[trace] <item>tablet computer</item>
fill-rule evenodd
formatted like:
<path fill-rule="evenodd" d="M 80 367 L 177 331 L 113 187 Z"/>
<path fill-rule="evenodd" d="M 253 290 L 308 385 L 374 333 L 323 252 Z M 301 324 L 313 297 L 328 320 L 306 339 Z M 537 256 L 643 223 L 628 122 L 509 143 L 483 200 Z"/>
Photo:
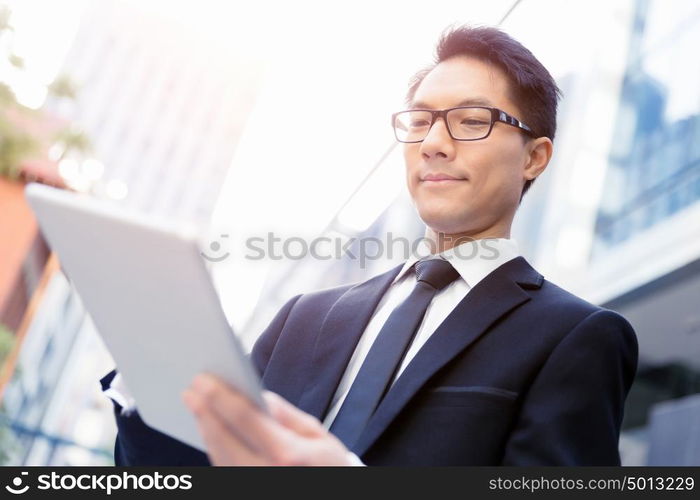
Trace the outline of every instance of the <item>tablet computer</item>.
<path fill-rule="evenodd" d="M 166 221 L 146 218 L 109 202 L 38 184 L 29 184 L 24 191 L 50 246 L 57 254 L 63 270 L 77 291 L 135 400 L 141 417 L 148 425 L 201 450 L 206 450 L 194 417 L 181 400 L 181 394 L 199 372 L 214 373 L 245 394 L 261 408 L 265 409 L 259 377 L 227 321 L 201 253 L 202 241 L 197 232 Z"/>

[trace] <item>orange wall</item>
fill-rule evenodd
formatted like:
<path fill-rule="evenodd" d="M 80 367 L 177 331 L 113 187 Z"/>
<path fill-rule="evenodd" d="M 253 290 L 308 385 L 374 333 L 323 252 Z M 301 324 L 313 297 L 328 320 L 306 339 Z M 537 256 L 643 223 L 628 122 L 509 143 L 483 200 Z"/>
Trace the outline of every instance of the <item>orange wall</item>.
<path fill-rule="evenodd" d="M 0 176 L 0 310 L 2 310 L 5 302 L 11 291 L 24 260 L 37 233 L 37 225 L 34 217 L 24 198 L 24 182 L 10 181 Z"/>

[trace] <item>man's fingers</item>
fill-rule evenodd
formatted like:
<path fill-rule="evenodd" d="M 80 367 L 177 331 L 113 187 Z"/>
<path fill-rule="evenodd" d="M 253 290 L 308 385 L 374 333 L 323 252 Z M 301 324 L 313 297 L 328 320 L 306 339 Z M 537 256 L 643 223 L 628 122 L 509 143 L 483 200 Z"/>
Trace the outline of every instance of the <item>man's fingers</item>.
<path fill-rule="evenodd" d="M 219 464 L 284 465 L 347 465 L 351 463 L 347 449 L 336 437 L 326 431 L 318 420 L 298 409 L 274 393 L 265 392 L 264 396 L 270 408 L 271 416 L 258 408 L 253 403 L 218 378 L 204 375 L 196 378 L 192 388 L 183 395 L 187 404 L 198 419 L 198 424 L 213 463 Z"/>
<path fill-rule="evenodd" d="M 216 377 L 205 374 L 196 377 L 192 388 L 204 400 L 206 405 L 215 413 L 222 424 L 240 440 L 246 443 L 249 449 L 260 452 L 270 458 L 274 462 L 286 460 L 286 451 L 290 448 L 291 434 L 288 430 L 262 411 L 247 398 Z"/>
<path fill-rule="evenodd" d="M 318 420 L 314 417 L 300 410 L 280 396 L 270 391 L 265 391 L 263 395 L 274 418 L 280 423 L 291 430 L 308 437 L 317 437 L 324 434 L 324 429 Z"/>
<path fill-rule="evenodd" d="M 335 436 L 327 431 L 315 417 L 299 409 L 280 396 L 270 391 L 265 391 L 263 395 L 275 419 L 305 441 L 305 465 L 355 465 L 360 460 L 350 453 L 342 442 Z"/>
<path fill-rule="evenodd" d="M 188 390 L 183 393 L 183 399 L 195 416 L 200 433 L 205 443 L 211 463 L 215 465 L 263 465 L 264 461 L 250 449 L 234 434 L 229 431 L 224 423 L 220 421 L 217 415 L 209 409 L 205 401 L 195 392 Z"/>

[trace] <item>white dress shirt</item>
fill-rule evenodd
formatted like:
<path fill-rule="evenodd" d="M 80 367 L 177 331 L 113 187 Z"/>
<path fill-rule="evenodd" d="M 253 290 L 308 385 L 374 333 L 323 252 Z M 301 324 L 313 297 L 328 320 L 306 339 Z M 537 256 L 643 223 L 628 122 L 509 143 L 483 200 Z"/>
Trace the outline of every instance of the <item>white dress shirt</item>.
<path fill-rule="evenodd" d="M 502 264 L 519 256 L 518 244 L 514 239 L 492 238 L 466 242 L 442 253 L 430 255 L 428 244 L 423 239 L 412 257 L 407 261 L 379 303 L 359 341 L 331 402 L 330 408 L 323 422 L 324 427 L 329 428 L 337 415 L 371 347 L 392 311 L 406 299 L 416 285 L 415 273 L 410 269 L 419 260 L 439 257 L 449 261 L 458 272 L 460 277 L 435 295 L 428 307 L 424 317 L 404 357 L 392 383 L 397 379 L 416 354 L 444 320 L 475 285 Z"/>

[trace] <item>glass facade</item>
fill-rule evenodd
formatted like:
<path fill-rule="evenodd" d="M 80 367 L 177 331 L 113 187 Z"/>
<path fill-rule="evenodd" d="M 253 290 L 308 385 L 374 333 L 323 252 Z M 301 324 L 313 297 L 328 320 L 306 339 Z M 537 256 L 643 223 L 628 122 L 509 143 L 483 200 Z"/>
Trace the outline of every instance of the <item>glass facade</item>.
<path fill-rule="evenodd" d="M 672 7 L 657 0 L 636 0 L 619 101 L 614 116 L 614 134 L 611 145 L 605 182 L 595 224 L 592 262 L 611 260 L 616 247 L 639 236 L 640 240 L 653 246 L 649 230 L 677 219 L 697 227 L 692 215 L 700 198 L 700 61 L 696 55 L 700 42 L 700 5 L 696 2 L 678 1 Z M 603 306 L 620 312 L 635 325 L 640 343 L 640 360 L 637 375 L 627 400 L 623 425 L 622 446 L 631 456 L 636 445 L 642 448 L 637 459 L 628 459 L 626 464 L 671 465 L 691 465 L 700 460 L 700 443 L 693 423 L 700 413 L 700 367 L 697 363 L 700 353 L 695 337 L 688 335 L 694 331 L 694 313 L 700 288 L 700 259 L 653 279 L 607 302 Z M 627 255 L 643 269 L 655 266 L 648 259 Z M 610 280 L 622 277 L 611 273 Z"/>
<path fill-rule="evenodd" d="M 95 373 L 104 373 L 103 367 L 111 363 L 89 320 L 81 303 L 62 274 L 56 273 L 49 283 L 24 342 L 16 371 L 5 392 L 0 410 L 0 464 L 55 465 L 111 465 L 114 430 L 111 405 L 100 392 Z M 83 384 L 75 384 L 74 380 L 89 381 Z"/>
<path fill-rule="evenodd" d="M 665 220 L 700 199 L 700 66 L 696 51 L 700 43 L 700 8 L 696 2 L 678 2 L 672 9 L 658 0 L 638 0 L 636 4 L 627 63 L 625 70 L 620 99 L 615 119 L 615 132 L 609 159 L 609 167 L 595 229 L 594 256 Z"/>

